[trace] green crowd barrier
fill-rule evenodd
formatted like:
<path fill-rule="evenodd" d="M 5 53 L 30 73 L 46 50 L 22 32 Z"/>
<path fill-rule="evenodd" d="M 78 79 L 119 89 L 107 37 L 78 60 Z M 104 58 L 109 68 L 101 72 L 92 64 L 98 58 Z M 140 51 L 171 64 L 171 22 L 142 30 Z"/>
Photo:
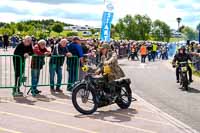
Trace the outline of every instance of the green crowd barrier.
<path fill-rule="evenodd" d="M 23 79 L 23 62 L 21 56 L 17 55 L 0 55 L 0 89 L 12 88 L 15 89 L 17 85 L 20 86 L 21 86 Z"/>
<path fill-rule="evenodd" d="M 71 91 L 71 87 L 78 79 L 79 81 L 79 73 L 80 61 L 78 57 L 53 56 L 50 57 L 46 56 L 31 56 L 25 59 L 18 55 L 0 55 L 0 89 L 4 89 L 9 88 L 13 89 L 13 92 L 15 92 L 16 88 L 20 88 L 22 84 L 24 87 L 28 87 L 32 88 L 29 90 L 31 90 L 35 87 L 49 86 L 50 87 L 61 87 L 66 86 L 67 89 Z"/>
<path fill-rule="evenodd" d="M 26 59 L 25 64 L 25 75 L 24 73 L 25 79 L 24 77 L 25 80 L 23 84 L 25 87 L 29 87 L 32 89 L 38 87 L 44 86 L 55 87 L 53 88 L 64 86 L 68 86 L 65 88 L 70 88 L 79 78 L 79 70 L 80 62 L 78 57 L 68 57 L 57 55 L 59 56 L 50 56 L 52 57 L 44 56 L 38 56 L 34 55 Z"/>

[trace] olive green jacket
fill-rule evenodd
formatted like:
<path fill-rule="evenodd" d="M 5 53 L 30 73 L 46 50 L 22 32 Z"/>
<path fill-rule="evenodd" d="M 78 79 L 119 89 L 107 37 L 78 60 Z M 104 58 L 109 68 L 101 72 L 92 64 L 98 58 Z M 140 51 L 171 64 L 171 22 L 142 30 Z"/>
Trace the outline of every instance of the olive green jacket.
<path fill-rule="evenodd" d="M 105 55 L 101 56 L 101 63 L 103 64 L 107 64 L 109 65 L 111 69 L 111 73 L 109 74 L 108 75 L 108 80 L 111 81 L 119 79 L 123 77 L 125 77 L 125 75 L 123 71 L 119 65 L 118 62 L 118 60 L 116 52 L 114 52 L 110 51 L 105 57 Z"/>

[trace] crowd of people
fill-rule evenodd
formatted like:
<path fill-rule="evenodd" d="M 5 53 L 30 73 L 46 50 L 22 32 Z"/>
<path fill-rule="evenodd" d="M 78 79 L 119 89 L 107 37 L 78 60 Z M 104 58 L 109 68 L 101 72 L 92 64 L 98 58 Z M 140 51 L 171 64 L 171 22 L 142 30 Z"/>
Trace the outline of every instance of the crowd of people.
<path fill-rule="evenodd" d="M 52 41 L 52 39 L 46 40 L 42 39 L 33 41 L 33 37 L 27 36 L 15 47 L 13 55 L 14 55 L 13 62 L 15 73 L 15 86 L 14 90 L 13 95 L 24 95 L 20 90 L 21 82 L 21 76 L 24 75 L 25 69 L 25 62 L 27 57 L 32 56 L 31 63 L 31 92 L 34 96 L 42 92 L 37 89 L 38 84 L 40 76 L 40 72 L 43 67 L 47 62 L 44 60 L 46 56 L 50 56 L 49 66 L 50 88 L 50 92 L 57 92 L 62 93 L 61 87 L 62 83 L 61 84 L 63 76 L 62 73 L 63 68 L 62 67 L 65 63 L 65 58 L 67 58 L 67 62 L 66 62 L 68 74 L 68 85 L 67 90 L 71 91 L 73 83 L 79 79 L 84 78 L 84 74 L 79 73 L 76 68 L 81 68 L 85 63 L 91 64 L 98 65 L 101 61 L 102 52 L 104 48 L 105 43 L 94 39 L 88 40 L 83 40 L 78 37 L 64 38 L 60 38 Z M 118 42 L 113 42 L 109 45 L 112 46 L 112 51 L 116 52 L 116 56 L 120 58 L 128 54 L 128 48 L 125 42 L 122 45 Z M 56 84 L 54 80 L 56 75 L 57 82 Z M 48 41 L 52 43 L 48 44 Z"/>
<path fill-rule="evenodd" d="M 2 40 L 0 36 L 0 42 L 4 47 L 6 51 L 8 45 L 15 47 L 14 51 L 14 55 L 13 62 L 15 73 L 15 84 L 16 88 L 14 90 L 13 95 L 24 95 L 20 90 L 21 82 L 21 77 L 25 71 L 25 66 L 20 64 L 24 64 L 27 57 L 32 56 L 31 63 L 31 92 L 34 96 L 42 92 L 37 88 L 40 76 L 40 72 L 45 64 L 45 57 L 50 56 L 49 65 L 50 91 L 62 93 L 62 89 L 61 88 L 63 76 L 62 73 L 64 63 L 69 67 L 67 68 L 68 74 L 68 85 L 67 87 L 68 91 L 72 91 L 72 86 L 76 81 L 84 78 L 84 72 L 82 72 L 80 68 L 85 64 L 92 65 L 97 65 L 101 63 L 103 51 L 105 44 L 106 43 L 97 39 L 82 39 L 78 37 L 54 38 L 50 38 L 38 40 L 33 36 L 27 36 L 22 39 L 16 36 L 9 37 L 9 36 L 5 34 Z M 168 44 L 163 42 L 143 41 L 123 41 L 125 40 L 116 41 L 112 40 L 107 44 L 111 47 L 110 49 L 116 54 L 117 58 L 127 57 L 133 61 L 137 61 L 141 60 L 141 63 L 146 63 L 146 57 L 150 63 L 160 59 L 164 60 L 168 60 L 169 46 Z M 200 53 L 200 45 L 193 43 L 188 44 L 186 48 L 188 52 L 193 54 L 192 60 L 200 61 L 200 56 L 194 53 Z M 196 70 L 200 70 L 200 63 L 198 61 L 195 65 Z M 57 82 L 56 84 L 54 80 L 56 75 Z M 65 62 L 65 58 L 67 58 L 67 62 Z M 79 69 L 77 72 L 77 68 Z"/>
<path fill-rule="evenodd" d="M 130 45 L 130 50 L 129 54 L 128 59 L 135 60 L 135 57 L 138 61 L 139 59 L 138 55 L 141 55 L 141 63 L 145 63 L 146 62 L 146 58 L 148 58 L 149 63 L 151 61 L 155 62 L 156 59 L 168 60 L 168 48 L 167 44 L 163 43 L 153 42 L 132 42 Z"/>

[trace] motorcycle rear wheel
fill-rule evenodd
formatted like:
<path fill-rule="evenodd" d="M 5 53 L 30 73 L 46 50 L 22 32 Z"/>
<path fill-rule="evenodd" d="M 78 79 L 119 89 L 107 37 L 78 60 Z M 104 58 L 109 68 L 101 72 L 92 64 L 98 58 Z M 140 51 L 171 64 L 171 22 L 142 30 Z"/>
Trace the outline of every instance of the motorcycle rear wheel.
<path fill-rule="evenodd" d="M 132 93 L 131 89 L 129 85 L 122 85 L 121 88 L 121 92 L 119 97 L 117 98 L 116 103 L 121 109 L 126 109 L 130 107 L 132 100 Z"/>

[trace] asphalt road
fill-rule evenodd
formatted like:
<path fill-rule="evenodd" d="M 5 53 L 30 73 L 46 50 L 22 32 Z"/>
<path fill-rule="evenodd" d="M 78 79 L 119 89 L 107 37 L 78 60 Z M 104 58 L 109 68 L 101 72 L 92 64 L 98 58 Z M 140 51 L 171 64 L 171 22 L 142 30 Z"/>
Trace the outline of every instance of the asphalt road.
<path fill-rule="evenodd" d="M 194 83 L 190 92 L 182 91 L 176 83 L 175 77 L 175 73 L 167 61 L 158 61 L 154 63 L 141 64 L 140 62 L 134 62 L 124 59 L 119 61 L 126 74 L 132 81 L 132 88 L 134 93 L 135 93 L 147 101 L 146 103 L 140 98 L 135 95 L 138 101 L 134 102 L 129 110 L 121 110 L 115 105 L 114 105 L 99 109 L 96 113 L 90 116 L 82 116 L 76 111 L 72 105 L 70 95 L 66 92 L 61 95 L 54 95 L 50 94 L 48 86 L 39 88 L 43 91 L 41 96 L 35 98 L 28 96 L 14 100 L 11 96 L 11 90 L 7 89 L 0 89 L 0 133 L 16 133 L 55 132 L 68 132 L 73 133 L 78 132 L 87 132 L 91 133 L 96 132 L 103 132 L 115 133 L 128 132 L 141 133 L 145 132 L 152 133 L 167 133 L 171 132 L 176 133 L 183 133 L 187 127 L 181 128 L 180 122 L 174 123 L 174 121 L 169 119 L 162 111 L 163 111 L 200 132 L 200 106 L 200 97 L 199 99 L 200 91 L 200 80 L 196 79 Z M 161 110 L 156 110 L 153 106 L 146 104 L 150 103 Z M 22 87 L 22 91 L 26 92 L 28 88 Z M 6 67 L 10 65 L 8 60 L 6 60 Z M 188 129 L 186 133 L 192 133 Z M 0 67 L 3 71 L 5 67 Z M 4 75 L 0 75 L 6 79 Z M 10 54 L 10 51 L 6 53 Z"/>
<path fill-rule="evenodd" d="M 140 62 L 136 62 L 124 60 L 121 60 L 120 63 L 123 68 L 126 72 L 128 77 L 131 77 L 133 84 L 132 88 L 134 89 L 134 92 L 140 96 L 148 102 L 152 104 L 163 111 L 177 119 L 193 128 L 200 132 L 200 79 L 196 77 L 194 83 L 190 86 L 191 88 L 190 92 L 188 92 L 181 90 L 179 84 L 176 84 L 176 81 L 175 72 L 171 67 L 169 63 L 170 62 L 165 61 L 149 62 L 145 64 L 141 64 Z"/>

